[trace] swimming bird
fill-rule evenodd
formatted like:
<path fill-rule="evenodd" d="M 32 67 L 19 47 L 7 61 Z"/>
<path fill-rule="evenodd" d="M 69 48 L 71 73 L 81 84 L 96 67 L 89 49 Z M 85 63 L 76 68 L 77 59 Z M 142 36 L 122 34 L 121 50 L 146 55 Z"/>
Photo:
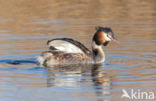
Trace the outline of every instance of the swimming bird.
<path fill-rule="evenodd" d="M 47 66 L 49 67 L 55 65 L 72 64 L 99 64 L 104 62 L 105 60 L 105 55 L 103 50 L 103 46 L 107 46 L 110 41 L 114 41 L 117 42 L 117 41 L 114 36 L 114 34 L 111 28 L 105 27 L 98 27 L 97 26 L 96 31 L 92 39 L 91 47 L 92 49 L 91 51 L 87 48 L 81 43 L 77 41 L 70 38 L 58 38 L 50 40 L 48 40 L 47 44 L 49 48 L 49 50 L 42 53 L 37 59 L 39 65 Z"/>

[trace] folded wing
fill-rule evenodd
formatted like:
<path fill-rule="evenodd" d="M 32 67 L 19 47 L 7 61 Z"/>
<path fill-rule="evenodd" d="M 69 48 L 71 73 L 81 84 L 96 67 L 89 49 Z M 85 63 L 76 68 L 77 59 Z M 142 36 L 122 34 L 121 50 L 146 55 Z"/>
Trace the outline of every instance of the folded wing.
<path fill-rule="evenodd" d="M 55 39 L 49 40 L 47 43 L 48 46 L 51 51 L 61 51 L 67 53 L 80 53 L 88 55 L 89 55 L 92 53 L 88 50 L 90 49 L 87 49 L 84 45 L 79 42 L 69 38 L 57 38 Z"/>

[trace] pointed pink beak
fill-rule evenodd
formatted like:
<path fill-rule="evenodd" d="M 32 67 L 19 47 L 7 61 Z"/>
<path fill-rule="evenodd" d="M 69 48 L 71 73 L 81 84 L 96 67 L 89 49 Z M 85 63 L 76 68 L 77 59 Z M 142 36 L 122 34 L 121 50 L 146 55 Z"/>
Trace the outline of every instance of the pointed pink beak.
<path fill-rule="evenodd" d="M 113 38 L 111 38 L 112 41 L 118 44 L 119 44 L 121 43 L 117 40 Z"/>
<path fill-rule="evenodd" d="M 120 44 L 120 42 L 114 38 L 113 38 L 109 36 L 106 37 L 108 37 L 114 42 L 118 44 Z"/>

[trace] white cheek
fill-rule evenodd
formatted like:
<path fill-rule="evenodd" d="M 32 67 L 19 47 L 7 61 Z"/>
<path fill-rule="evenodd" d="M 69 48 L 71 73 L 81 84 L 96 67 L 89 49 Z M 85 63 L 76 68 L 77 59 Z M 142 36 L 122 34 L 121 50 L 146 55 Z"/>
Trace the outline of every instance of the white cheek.
<path fill-rule="evenodd" d="M 107 41 L 111 41 L 111 40 L 108 36 L 107 38 L 107 34 L 104 34 L 105 40 Z"/>

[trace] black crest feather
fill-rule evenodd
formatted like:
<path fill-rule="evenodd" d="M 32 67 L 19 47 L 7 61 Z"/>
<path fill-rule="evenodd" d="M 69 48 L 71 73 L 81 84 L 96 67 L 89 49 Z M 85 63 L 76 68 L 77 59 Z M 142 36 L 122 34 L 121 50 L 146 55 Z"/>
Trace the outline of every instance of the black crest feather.
<path fill-rule="evenodd" d="M 112 38 L 114 38 L 114 34 L 111 28 L 107 27 L 103 27 L 99 26 L 97 28 L 96 26 L 96 31 L 99 32 L 103 31 L 104 32 L 112 36 Z"/>

